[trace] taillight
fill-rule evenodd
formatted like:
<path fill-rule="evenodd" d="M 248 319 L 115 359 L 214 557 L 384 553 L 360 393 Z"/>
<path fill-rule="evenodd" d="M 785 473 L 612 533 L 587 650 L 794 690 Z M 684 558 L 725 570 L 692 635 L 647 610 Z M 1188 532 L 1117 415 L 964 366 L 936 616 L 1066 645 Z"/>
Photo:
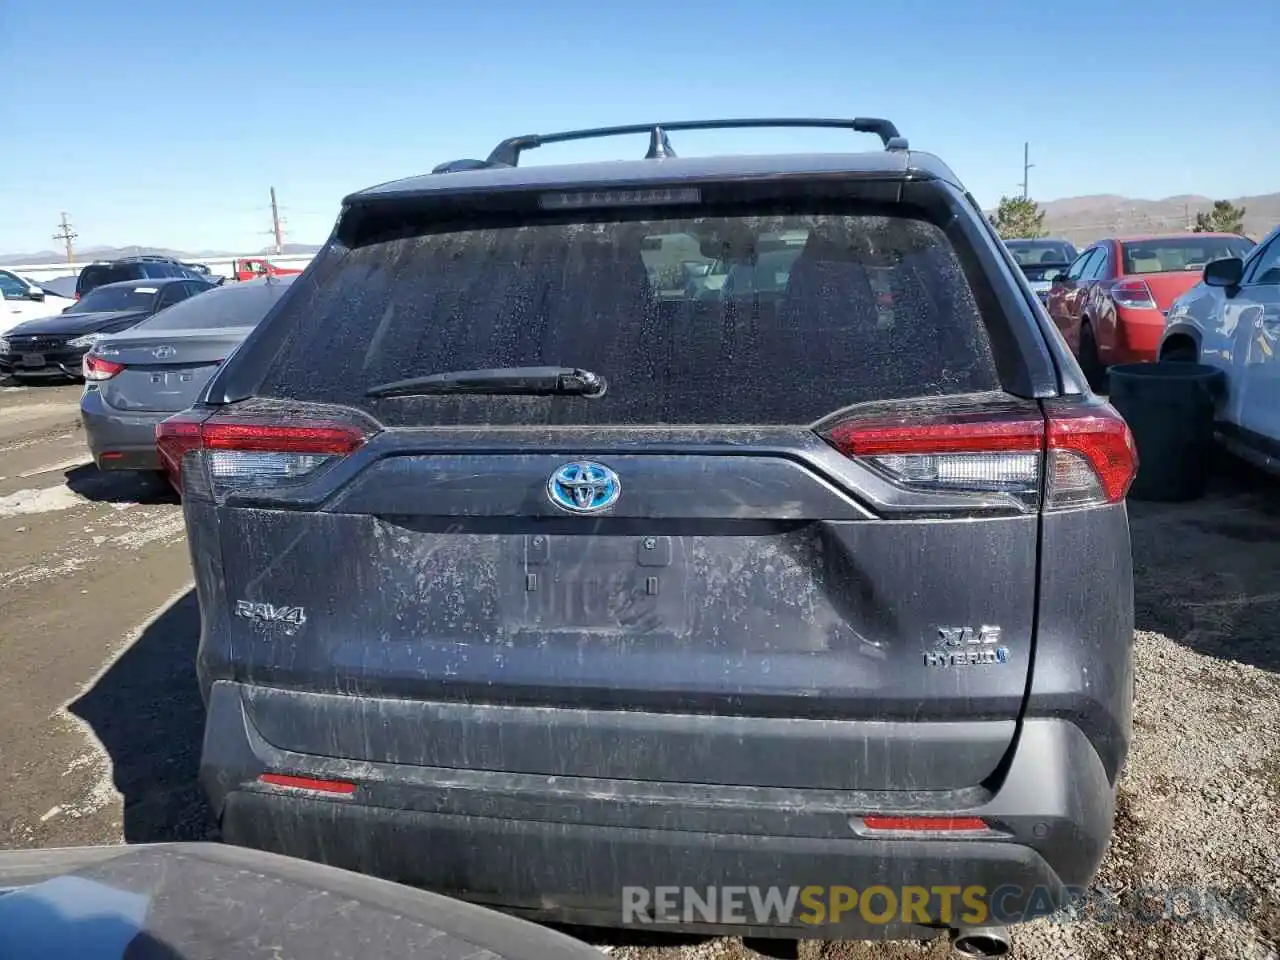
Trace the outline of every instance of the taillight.
<path fill-rule="evenodd" d="M 82 359 L 82 376 L 87 381 L 103 381 L 108 380 L 117 375 L 125 369 L 124 364 L 108 360 L 86 353 Z"/>
<path fill-rule="evenodd" d="M 366 423 L 342 419 L 313 419 L 189 411 L 161 422 L 156 428 L 157 450 L 163 466 L 178 486 L 184 468 L 190 465 L 188 454 L 199 453 L 202 478 L 215 498 L 221 499 L 230 493 L 251 489 L 270 488 L 299 483 L 358 449 L 372 432 Z"/>
<path fill-rule="evenodd" d="M 1062 509 L 1104 503 L 1117 503 L 1124 499 L 1135 477 L 1138 465 L 1137 449 L 1132 434 L 1124 420 L 1108 405 L 1080 407 L 1050 400 L 1047 404 L 1047 444 L 1051 469 L 1047 481 L 1047 509 Z"/>
<path fill-rule="evenodd" d="M 1129 308 L 1155 308 L 1156 304 L 1150 288 L 1145 280 L 1127 280 L 1116 283 L 1111 289 L 1110 296 L 1116 305 Z"/>
<path fill-rule="evenodd" d="M 1045 413 L 1029 409 L 980 411 L 922 416 L 904 404 L 902 416 L 852 417 L 825 430 L 826 439 L 842 453 L 866 463 L 897 486 L 922 492 L 1008 495 L 1028 510 L 1043 504 L 1047 511 L 1123 501 L 1136 471 L 1136 449 L 1126 424 L 1110 406 L 1099 404 L 1080 407 L 1048 404 Z"/>

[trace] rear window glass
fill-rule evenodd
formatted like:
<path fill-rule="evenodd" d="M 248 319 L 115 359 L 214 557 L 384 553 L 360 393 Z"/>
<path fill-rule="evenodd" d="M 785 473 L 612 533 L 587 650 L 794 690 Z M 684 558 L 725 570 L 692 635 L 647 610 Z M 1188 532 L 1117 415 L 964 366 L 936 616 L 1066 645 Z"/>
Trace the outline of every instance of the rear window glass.
<path fill-rule="evenodd" d="M 1007 245 L 1016 262 L 1021 266 L 1044 264 L 1069 264 L 1076 256 L 1075 251 L 1065 244 L 1049 242 L 1011 242 Z"/>
<path fill-rule="evenodd" d="M 156 299 L 157 287 L 124 287 L 104 286 L 95 289 L 78 301 L 72 311 L 77 313 L 143 310 L 149 309 Z"/>
<path fill-rule="evenodd" d="M 82 294 L 91 289 L 108 284 L 139 279 L 143 279 L 145 275 L 137 264 L 119 264 L 87 267 L 82 273 L 80 288 Z"/>
<path fill-rule="evenodd" d="M 250 327 L 258 323 L 287 287 L 286 283 L 251 282 L 227 287 L 214 287 L 190 297 L 144 321 L 136 328 L 150 331 L 203 330 L 226 327 Z"/>
<path fill-rule="evenodd" d="M 999 389 L 995 363 L 975 298 L 950 242 L 941 230 L 925 221 L 879 216 L 792 214 L 574 224 L 544 224 L 421 235 L 358 247 L 325 272 L 320 287 L 284 306 L 293 327 L 259 393 L 266 396 L 362 405 L 387 424 L 598 424 L 808 423 L 853 402 Z M 586 368 L 603 376 L 610 386 L 604 397 L 432 397 L 369 400 L 363 392 L 378 384 L 445 371 L 548 365 Z"/>
<path fill-rule="evenodd" d="M 1145 274 L 1199 270 L 1212 260 L 1227 257 L 1245 257 L 1255 244 L 1245 238 L 1219 237 L 1198 237 L 1192 236 L 1128 242 L 1122 245 L 1123 274 Z"/>

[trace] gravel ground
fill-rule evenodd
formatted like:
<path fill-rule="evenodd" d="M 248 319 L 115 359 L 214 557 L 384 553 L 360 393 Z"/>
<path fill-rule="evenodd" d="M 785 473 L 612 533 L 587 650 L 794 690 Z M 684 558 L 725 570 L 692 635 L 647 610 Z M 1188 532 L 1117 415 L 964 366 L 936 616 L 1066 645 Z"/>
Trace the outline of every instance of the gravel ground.
<path fill-rule="evenodd" d="M 202 716 L 192 668 L 197 621 L 179 510 L 172 497 L 124 478 L 99 475 L 86 461 L 73 387 L 8 391 L 0 384 L 0 731 L 0 772 L 8 786 L 0 795 L 0 847 L 202 839 L 211 834 L 195 779 Z M 1275 735 L 1280 702 L 1280 485 L 1242 468 L 1223 469 L 1210 496 L 1194 504 L 1131 504 L 1138 625 L 1136 739 L 1122 783 L 1116 837 L 1096 884 L 1101 898 L 1109 890 L 1115 922 L 1101 922 L 1097 912 L 1015 927 L 1012 957 L 1035 960 L 1153 957 L 1241 960 L 1280 958 L 1280 741 Z M 736 939 L 646 943 L 628 935 L 574 930 L 622 960 L 737 960 L 753 953 Z M 949 955 L 946 942 L 882 944 L 812 942 L 798 945 L 804 960 L 939 958 Z M 1139 914 L 1160 915 L 1164 903 L 1142 902 L 1145 887 L 1239 891 L 1239 904 L 1224 898 L 1217 916 L 1184 916 L 1190 904 L 1180 898 L 1178 919 L 1139 922 Z"/>

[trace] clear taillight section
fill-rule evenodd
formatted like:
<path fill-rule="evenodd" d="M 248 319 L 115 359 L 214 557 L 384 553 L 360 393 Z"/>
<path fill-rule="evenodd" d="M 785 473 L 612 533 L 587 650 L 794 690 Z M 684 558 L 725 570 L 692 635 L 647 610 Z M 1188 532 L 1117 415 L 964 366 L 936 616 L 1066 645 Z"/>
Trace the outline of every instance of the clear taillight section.
<path fill-rule="evenodd" d="M 1115 284 L 1111 289 L 1110 296 L 1114 303 L 1121 307 L 1153 309 L 1156 305 L 1152 292 L 1145 280 L 1127 280 Z"/>
<path fill-rule="evenodd" d="M 103 381 L 111 379 L 125 369 L 125 365 L 117 362 L 107 360 L 87 353 L 82 359 L 82 376 L 87 381 Z"/>
<path fill-rule="evenodd" d="M 157 450 L 163 467 L 180 489 L 182 473 L 196 462 L 202 472 L 198 480 L 216 500 L 238 491 L 281 487 L 302 482 L 363 446 L 371 431 L 368 425 L 354 420 L 260 416 L 189 411 L 161 422 L 156 429 Z M 198 462 L 189 455 L 200 454 Z"/>
<path fill-rule="evenodd" d="M 845 454 L 865 462 L 901 488 L 942 493 L 1007 494 L 1027 508 L 1058 510 L 1123 501 L 1137 468 L 1136 450 L 1126 424 L 1110 406 L 1093 404 L 1082 407 L 1050 404 L 1044 414 L 1030 410 L 970 411 L 962 414 L 918 415 L 905 406 L 903 416 L 854 417 L 830 427 L 825 433 L 828 442 Z"/>

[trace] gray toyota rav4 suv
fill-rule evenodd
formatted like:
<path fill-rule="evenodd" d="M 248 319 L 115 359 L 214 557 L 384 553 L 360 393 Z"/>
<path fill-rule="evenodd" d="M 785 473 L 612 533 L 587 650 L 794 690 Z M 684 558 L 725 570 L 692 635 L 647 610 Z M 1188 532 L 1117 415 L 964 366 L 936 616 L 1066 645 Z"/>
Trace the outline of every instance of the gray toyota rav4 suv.
<path fill-rule="evenodd" d="M 1131 434 L 1112 408 L 1090 392 L 1077 365 L 974 199 L 939 158 L 912 150 L 887 120 L 701 120 L 509 139 L 490 155 L 349 195 L 322 251 L 207 386 L 197 406 L 156 429 L 162 459 L 180 479 L 202 619 L 197 669 L 208 710 L 201 775 L 226 841 L 314 859 L 553 920 L 601 925 L 678 923 L 684 929 L 789 937 L 919 937 L 948 931 L 976 948 L 998 946 L 1007 924 L 1059 903 L 1094 876 L 1112 832 L 1115 786 L 1131 740 L 1133 603 L 1126 494 L 1136 466 Z M 858 153 L 677 158 L 668 135 L 685 128 L 827 126 L 880 136 L 883 148 Z M 520 153 L 553 141 L 649 133 L 647 157 L 618 162 L 519 167 Z M 758 273 L 764 248 L 772 276 L 709 296 L 681 278 L 714 262 Z"/>

